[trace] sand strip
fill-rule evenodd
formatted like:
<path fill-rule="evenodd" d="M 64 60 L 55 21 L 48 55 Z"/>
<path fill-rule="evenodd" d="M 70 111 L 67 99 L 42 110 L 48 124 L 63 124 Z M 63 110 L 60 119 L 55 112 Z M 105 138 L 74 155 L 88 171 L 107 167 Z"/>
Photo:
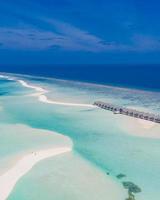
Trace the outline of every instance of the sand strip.
<path fill-rule="evenodd" d="M 126 134 L 128 134 L 138 137 L 140 137 L 155 138 L 160 139 L 160 125 L 157 123 L 156 123 L 149 121 L 141 119 L 139 119 L 123 115 L 119 116 L 115 116 L 116 122 L 115 122 L 116 124 L 119 128 L 119 130 L 123 130 Z"/>
<path fill-rule="evenodd" d="M 37 91 L 35 92 L 39 92 L 31 95 L 32 96 L 37 96 L 39 101 L 43 102 L 44 103 L 59 105 L 68 106 L 86 107 L 96 108 L 94 107 L 97 107 L 91 104 L 86 104 L 74 103 L 70 103 L 57 101 L 49 100 L 46 95 L 43 94 L 50 92 L 40 87 L 33 85 L 27 83 L 26 81 L 22 80 L 18 80 L 13 78 L 9 76 L 0 75 L 0 78 L 4 78 L 10 80 L 14 80 L 18 82 L 23 86 L 27 88 L 33 89 Z"/>
<path fill-rule="evenodd" d="M 45 95 L 40 95 L 38 99 L 39 99 L 39 101 L 50 104 L 62 105 L 67 106 L 71 106 L 86 107 L 92 107 L 92 108 L 96 106 L 90 104 L 86 104 L 72 103 L 68 103 L 56 101 L 49 100 Z"/>
<path fill-rule="evenodd" d="M 91 104 L 86 104 L 74 103 L 70 103 L 57 101 L 49 100 L 46 95 L 43 95 L 48 92 L 48 91 L 40 87 L 28 84 L 26 81 L 20 80 L 16 80 L 23 86 L 29 88 L 34 89 L 38 92 L 40 92 L 33 95 L 38 96 L 38 100 L 44 103 L 59 105 L 68 106 L 86 107 L 90 107 L 94 108 L 95 106 Z"/>
<path fill-rule="evenodd" d="M 44 93 L 48 92 L 48 91 L 40 87 L 32 85 L 30 85 L 26 82 L 22 80 L 17 80 L 22 86 L 36 90 L 37 92 L 41 92 Z"/>
<path fill-rule="evenodd" d="M 46 150 L 38 151 L 31 152 L 31 153 L 27 155 L 17 162 L 15 166 L 14 166 L 5 173 L 4 174 L 0 176 L 0 200 L 6 200 L 9 195 L 13 189 L 19 179 L 27 173 L 35 164 L 44 159 L 51 157 L 68 152 L 72 150 L 72 148 L 70 147 L 63 147 L 59 148 L 54 148 Z"/>

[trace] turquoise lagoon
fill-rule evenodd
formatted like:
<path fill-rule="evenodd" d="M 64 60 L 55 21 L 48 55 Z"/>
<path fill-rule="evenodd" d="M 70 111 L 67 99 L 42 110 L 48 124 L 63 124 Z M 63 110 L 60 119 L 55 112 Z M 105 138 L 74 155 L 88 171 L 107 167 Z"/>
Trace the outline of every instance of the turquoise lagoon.
<path fill-rule="evenodd" d="M 131 181 L 140 187 L 142 191 L 134 196 L 136 200 L 158 200 L 160 196 L 160 175 L 159 171 L 160 167 L 160 138 L 144 137 L 140 137 L 134 134 L 130 134 L 131 130 L 125 124 L 125 120 L 120 116 L 116 116 L 109 112 L 97 108 L 77 107 L 47 104 L 38 101 L 37 97 L 28 95 L 36 92 L 33 89 L 25 88 L 15 81 L 10 81 L 2 79 L 0 81 L 0 119 L 1 139 L 0 152 L 2 167 L 0 167 L 1 172 L 13 165 L 17 157 L 34 149 L 40 149 L 54 145 L 73 142 L 73 153 L 59 156 L 45 160 L 38 164 L 22 178 L 18 182 L 8 199 L 13 200 L 21 199 L 25 200 L 46 199 L 46 200 L 53 199 L 59 200 L 68 199 L 86 199 L 84 200 L 92 199 L 125 200 L 127 191 L 122 188 L 122 181 Z M 61 80 L 14 75 L 18 79 L 24 80 L 30 84 L 42 87 L 50 91 L 47 95 L 50 99 L 63 102 L 92 103 L 97 100 L 101 100 L 139 109 L 160 113 L 160 93 L 156 92 L 135 90 L 76 82 Z M 127 176 L 122 179 L 117 179 L 116 176 L 121 173 Z M 60 133 L 64 136 L 55 135 L 54 132 Z M 156 130 L 160 131 L 160 127 L 156 126 Z M 151 133 L 154 128 L 149 130 Z"/>

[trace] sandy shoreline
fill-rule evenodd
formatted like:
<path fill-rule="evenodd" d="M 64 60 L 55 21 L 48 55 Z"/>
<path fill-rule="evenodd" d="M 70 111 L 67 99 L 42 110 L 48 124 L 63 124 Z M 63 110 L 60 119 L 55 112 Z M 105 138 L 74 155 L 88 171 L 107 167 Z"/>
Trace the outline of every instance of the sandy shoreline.
<path fill-rule="evenodd" d="M 160 125 L 156 123 L 149 121 L 141 119 L 139 119 L 123 115 L 119 116 L 117 114 L 116 118 L 117 122 L 116 123 L 119 127 L 122 130 L 128 134 L 138 137 L 155 138 L 160 139 Z"/>
<path fill-rule="evenodd" d="M 91 104 L 87 104 L 73 103 L 64 102 L 49 100 L 45 94 L 45 93 L 49 92 L 48 91 L 40 87 L 28 84 L 26 81 L 21 80 L 17 80 L 22 86 L 36 90 L 39 93 L 33 94 L 31 95 L 34 96 L 38 96 L 38 100 L 41 102 L 49 104 L 52 104 L 66 106 L 70 106 L 85 107 L 89 107 L 94 108 L 95 106 Z"/>
<path fill-rule="evenodd" d="M 27 88 L 34 89 L 37 93 L 30 95 L 33 96 L 38 96 L 38 100 L 44 103 L 51 104 L 59 105 L 68 106 L 86 107 L 96 108 L 94 107 L 97 107 L 91 104 L 85 104 L 81 103 L 83 104 L 78 103 L 66 102 L 57 101 L 49 100 L 46 95 L 43 94 L 50 92 L 40 87 L 33 85 L 27 83 L 26 81 L 18 79 L 15 79 L 11 77 L 4 75 L 0 75 L 0 78 L 8 79 L 9 80 L 13 80 L 18 82 L 23 86 Z"/>
<path fill-rule="evenodd" d="M 85 107 L 90 107 L 94 108 L 95 106 L 90 104 L 86 104 L 74 103 L 68 103 L 56 101 L 49 100 L 45 95 L 39 95 L 39 99 L 38 97 L 39 101 L 50 104 L 62 105 L 66 106 L 70 106 Z"/>
<path fill-rule="evenodd" d="M 73 149 L 70 147 L 60 147 L 58 148 L 54 148 L 46 150 L 38 151 L 31 152 L 31 153 L 27 155 L 17 162 L 15 166 L 14 166 L 5 173 L 0 176 L 0 190 L 1 188 L 0 196 L 0 200 L 4 200 L 7 199 L 7 198 L 13 189 L 19 179 L 23 176 L 36 164 L 40 161 L 45 159 L 51 157 L 61 154 L 66 153 L 71 151 Z"/>
<path fill-rule="evenodd" d="M 17 80 L 22 86 L 36 90 L 37 92 L 41 92 L 44 93 L 48 92 L 48 91 L 40 87 L 32 85 L 30 85 L 26 82 L 22 80 Z"/>

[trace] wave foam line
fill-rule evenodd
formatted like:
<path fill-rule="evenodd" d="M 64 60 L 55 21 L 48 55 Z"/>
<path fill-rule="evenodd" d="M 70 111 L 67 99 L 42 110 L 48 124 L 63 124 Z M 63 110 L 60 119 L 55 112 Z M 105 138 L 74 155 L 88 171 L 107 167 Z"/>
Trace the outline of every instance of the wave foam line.
<path fill-rule="evenodd" d="M 92 108 L 96 106 L 89 104 L 72 103 L 61 102 L 57 101 L 49 100 L 46 95 L 43 95 L 48 92 L 48 91 L 40 87 L 28 84 L 26 81 L 20 80 L 16 80 L 23 86 L 29 88 L 34 89 L 38 92 L 40 93 L 36 93 L 35 96 L 38 96 L 38 100 L 41 102 L 45 103 L 58 105 L 69 106 L 85 107 L 92 107 Z"/>
<path fill-rule="evenodd" d="M 15 80 L 15 79 L 9 76 L 4 75 L 0 75 L 0 78 L 10 80 Z"/>
<path fill-rule="evenodd" d="M 15 166 L 14 166 L 4 174 L 0 176 L 0 191 L 1 189 L 0 196 L 0 200 L 6 200 L 9 195 L 15 186 L 18 180 L 23 176 L 30 170 L 32 169 L 34 165 L 38 163 L 38 162 L 47 158 L 52 157 L 57 155 L 66 153 L 71 151 L 73 149 L 70 147 L 62 147 L 58 148 L 54 148 L 46 150 L 38 151 L 33 152 L 27 155 L 17 162 Z"/>

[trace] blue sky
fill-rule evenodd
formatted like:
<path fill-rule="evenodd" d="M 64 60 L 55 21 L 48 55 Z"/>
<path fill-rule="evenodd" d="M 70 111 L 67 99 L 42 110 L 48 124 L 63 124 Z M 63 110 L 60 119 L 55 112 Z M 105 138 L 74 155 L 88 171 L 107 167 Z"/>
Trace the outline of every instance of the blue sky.
<path fill-rule="evenodd" d="M 155 0 L 150 1 L 146 0 L 78 0 L 10 0 L 0 1 L 0 64 L 99 64 L 122 63 L 160 63 L 160 27 L 159 23 L 160 17 L 160 2 Z"/>

